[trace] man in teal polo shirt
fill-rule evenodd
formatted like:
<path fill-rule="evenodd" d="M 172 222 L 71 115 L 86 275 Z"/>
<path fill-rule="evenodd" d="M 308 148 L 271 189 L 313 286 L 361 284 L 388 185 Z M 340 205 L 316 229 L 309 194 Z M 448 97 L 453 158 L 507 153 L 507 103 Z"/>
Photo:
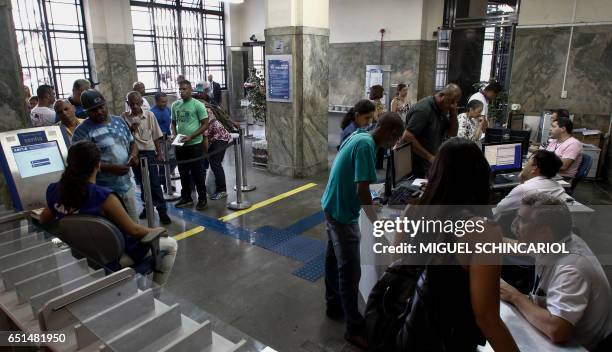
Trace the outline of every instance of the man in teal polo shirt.
<path fill-rule="evenodd" d="M 380 117 L 377 127 L 370 133 L 360 128 L 342 143 L 331 170 L 327 186 L 321 202 L 325 215 L 328 238 L 325 267 L 327 314 L 330 318 L 340 318 L 343 314 L 346 319 L 345 340 L 365 349 L 363 318 L 358 309 L 358 287 L 361 274 L 360 269 L 360 233 L 358 223 L 359 213 L 362 206 L 372 206 L 369 184 L 376 181 L 376 152 L 378 148 L 391 148 L 403 134 L 404 126 L 401 117 L 396 113 L 387 113 Z M 365 210 L 373 221 L 376 216 L 369 207 Z"/>
<path fill-rule="evenodd" d="M 181 161 L 202 157 L 203 153 L 203 149 L 202 145 L 203 139 L 202 133 L 208 128 L 208 115 L 204 104 L 192 98 L 192 87 L 190 81 L 184 80 L 179 84 L 179 92 L 181 99 L 173 103 L 172 108 L 172 130 L 174 135 L 180 134 L 184 136 L 181 140 L 185 145 L 176 147 L 176 156 L 181 183 L 181 199 L 174 205 L 177 207 L 183 207 L 192 205 L 193 201 L 191 193 L 191 180 L 193 179 L 198 195 L 197 209 L 201 210 L 205 208 L 207 203 L 204 171 L 202 165 L 202 160 L 197 160 L 186 163 L 181 163 Z"/>

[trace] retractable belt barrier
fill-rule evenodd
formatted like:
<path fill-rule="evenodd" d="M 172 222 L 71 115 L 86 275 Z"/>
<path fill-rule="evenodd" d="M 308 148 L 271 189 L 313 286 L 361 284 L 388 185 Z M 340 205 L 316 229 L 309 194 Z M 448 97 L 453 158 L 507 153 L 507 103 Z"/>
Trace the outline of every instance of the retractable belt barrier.
<path fill-rule="evenodd" d="M 236 201 L 227 203 L 228 208 L 234 210 L 242 210 L 251 207 L 250 203 L 242 199 L 242 191 L 246 192 L 254 190 L 256 186 L 248 186 L 247 180 L 246 162 L 244 156 L 244 134 L 241 128 L 238 133 L 230 133 L 233 139 L 223 148 L 212 153 L 208 153 L 199 157 L 180 161 L 175 158 L 171 158 L 169 143 L 170 140 L 166 134 L 163 139 L 163 145 L 164 161 L 158 161 L 156 160 L 150 161 L 145 157 L 140 158 L 140 166 L 142 173 L 142 180 L 145 203 L 145 207 L 147 214 L 153 214 L 154 210 L 148 167 L 152 165 L 163 165 L 164 169 L 165 182 L 166 190 L 165 199 L 170 201 L 177 200 L 181 196 L 176 196 L 172 190 L 171 177 L 171 168 L 177 165 L 195 162 L 210 158 L 210 157 L 226 151 L 229 147 L 234 146 L 236 185 L 234 189 L 236 192 Z M 148 226 L 153 227 L 153 216 L 147 216 Z"/>

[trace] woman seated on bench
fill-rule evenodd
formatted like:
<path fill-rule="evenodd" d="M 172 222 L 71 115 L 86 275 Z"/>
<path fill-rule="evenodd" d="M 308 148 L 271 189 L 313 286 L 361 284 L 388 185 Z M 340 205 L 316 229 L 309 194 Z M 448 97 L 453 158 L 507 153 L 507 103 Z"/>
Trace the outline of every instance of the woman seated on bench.
<path fill-rule="evenodd" d="M 97 174 L 100 169 L 101 159 L 101 153 L 97 146 L 89 141 L 80 141 L 71 145 L 68 151 L 67 166 L 59 182 L 50 184 L 47 189 L 46 196 L 47 205 L 40 216 L 40 222 L 45 223 L 60 219 L 66 216 L 77 214 L 91 215 L 104 217 L 114 223 L 124 235 L 126 244 L 125 252 L 119 261 L 122 267 L 130 266 L 144 259 L 150 253 L 149 248 L 140 244 L 139 240 L 154 230 L 136 223 L 131 220 L 119 198 L 109 189 L 95 184 Z M 160 237 L 160 251 L 167 253 L 162 260 L 160 272 L 154 272 L 153 281 L 160 285 L 165 284 L 175 261 L 177 246 L 176 240 L 170 237 Z"/>

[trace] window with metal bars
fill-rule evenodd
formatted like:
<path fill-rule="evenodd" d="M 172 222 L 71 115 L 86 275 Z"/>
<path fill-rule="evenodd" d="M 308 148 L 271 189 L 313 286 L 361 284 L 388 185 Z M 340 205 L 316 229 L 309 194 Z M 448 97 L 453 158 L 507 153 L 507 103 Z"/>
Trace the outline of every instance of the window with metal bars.
<path fill-rule="evenodd" d="M 219 1 L 199 0 L 155 0 L 141 1 L 131 0 L 131 10 L 138 79 L 144 83 L 147 91 L 158 91 L 175 92 L 177 88 L 176 81 L 177 76 L 182 74 L 194 85 L 206 79 L 211 73 L 216 81 L 225 89 L 226 84 L 224 16 L 223 3 Z"/>
<path fill-rule="evenodd" d="M 15 26 L 24 85 L 29 86 L 34 96 L 39 85 L 49 84 L 54 86 L 58 97 L 64 98 L 71 94 L 73 82 L 77 79 L 91 78 L 91 71 L 87 47 L 87 38 L 84 17 L 83 5 L 81 0 L 12 0 L 12 9 Z"/>
<path fill-rule="evenodd" d="M 257 74 L 261 76 L 263 79 L 265 72 L 265 48 L 262 44 L 257 46 L 253 46 L 253 67 L 257 69 Z"/>

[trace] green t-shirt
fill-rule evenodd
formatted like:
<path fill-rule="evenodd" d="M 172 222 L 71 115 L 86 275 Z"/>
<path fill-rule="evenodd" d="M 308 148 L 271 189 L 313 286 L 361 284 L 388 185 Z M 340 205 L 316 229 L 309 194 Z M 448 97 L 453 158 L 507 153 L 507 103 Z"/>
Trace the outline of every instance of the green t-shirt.
<path fill-rule="evenodd" d="M 356 223 L 359 217 L 359 212 L 361 208 L 361 203 L 357 193 L 357 189 L 356 184 L 360 182 L 376 182 L 377 179 L 375 167 L 376 159 L 376 145 L 371 135 L 366 131 L 359 129 L 343 142 L 332 166 L 327 186 L 321 202 L 324 211 L 330 215 L 337 221 L 345 224 Z"/>
<path fill-rule="evenodd" d="M 192 98 L 188 101 L 178 100 L 172 104 L 172 120 L 176 125 L 176 133 L 188 136 L 192 134 L 200 128 L 201 121 L 208 118 L 208 115 L 204 104 Z M 200 135 L 185 144 L 186 145 L 192 145 L 202 143 L 203 137 Z"/>

